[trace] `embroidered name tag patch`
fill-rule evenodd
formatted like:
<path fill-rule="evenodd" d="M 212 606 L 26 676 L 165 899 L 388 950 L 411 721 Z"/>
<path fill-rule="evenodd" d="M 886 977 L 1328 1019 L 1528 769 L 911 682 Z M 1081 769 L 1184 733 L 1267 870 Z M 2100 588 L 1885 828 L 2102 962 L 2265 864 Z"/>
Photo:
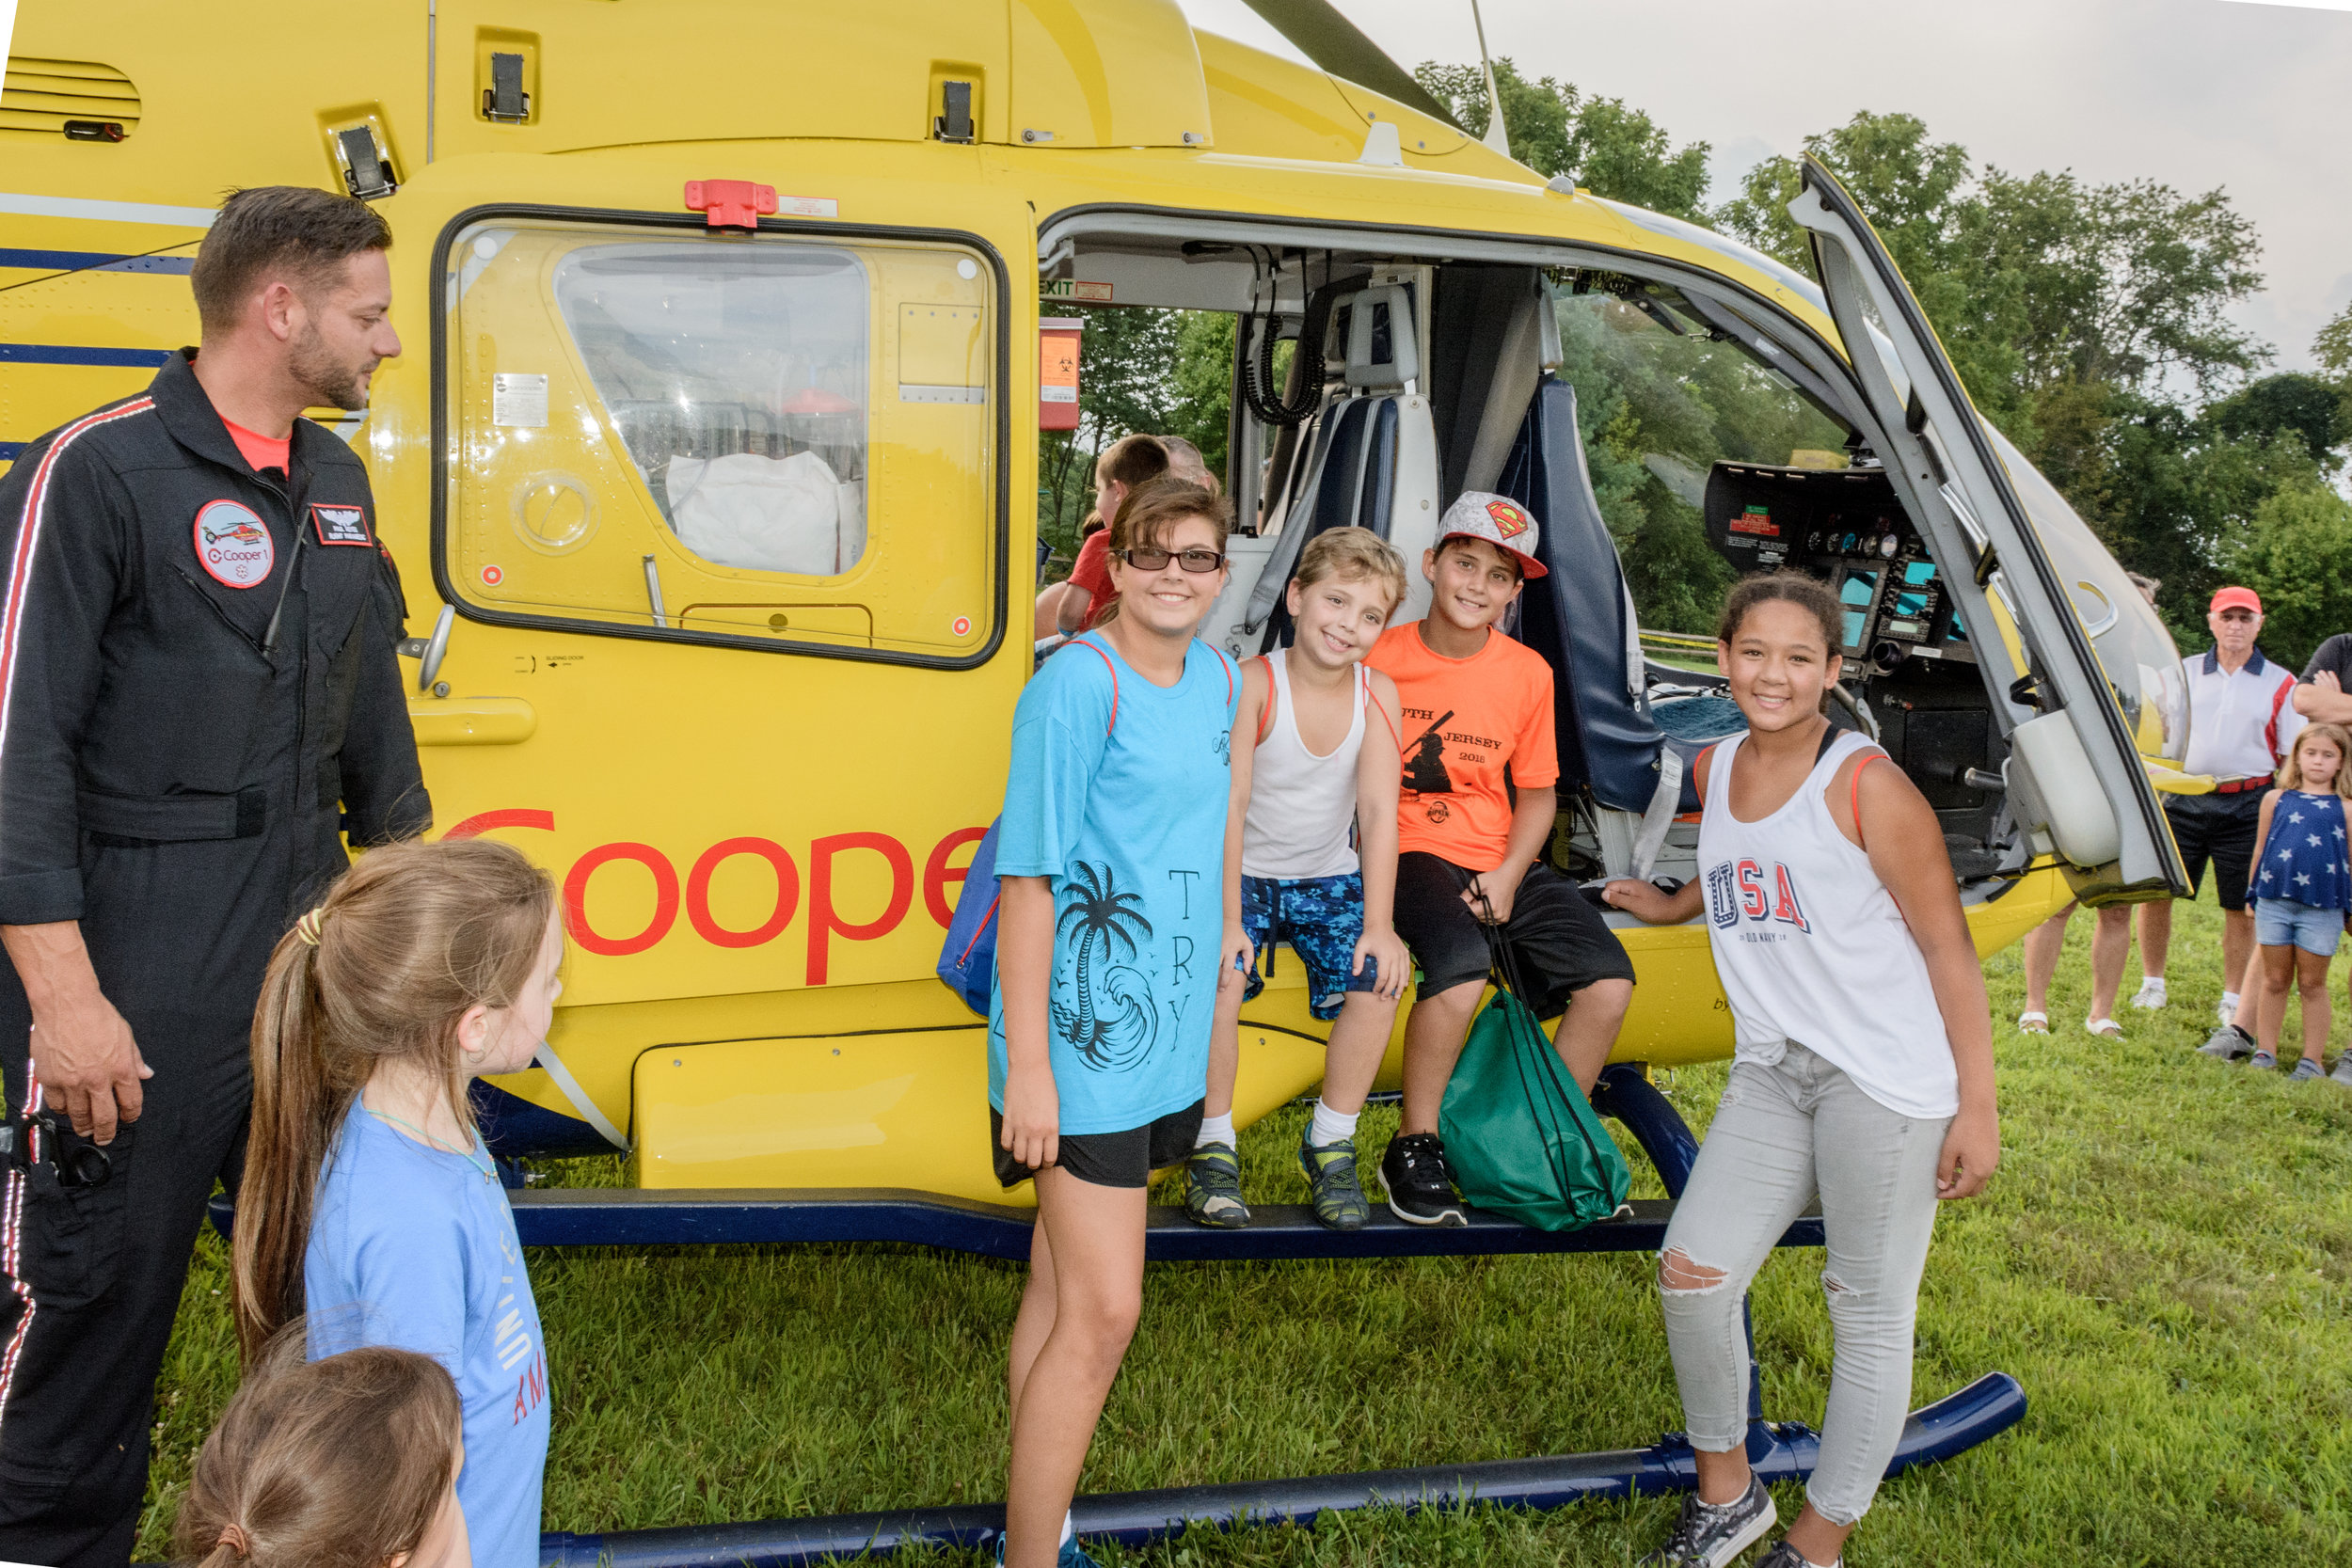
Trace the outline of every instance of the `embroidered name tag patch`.
<path fill-rule="evenodd" d="M 309 508 L 319 543 L 324 546 L 371 546 L 373 542 L 368 527 L 365 508 L 356 505 L 330 505 L 314 503 Z"/>
<path fill-rule="evenodd" d="M 258 586 L 269 577 L 274 564 L 274 542 L 264 523 L 254 511 L 236 500 L 222 499 L 205 504 L 197 515 L 193 530 L 193 542 L 199 562 L 214 579 L 230 588 L 242 590 Z"/>

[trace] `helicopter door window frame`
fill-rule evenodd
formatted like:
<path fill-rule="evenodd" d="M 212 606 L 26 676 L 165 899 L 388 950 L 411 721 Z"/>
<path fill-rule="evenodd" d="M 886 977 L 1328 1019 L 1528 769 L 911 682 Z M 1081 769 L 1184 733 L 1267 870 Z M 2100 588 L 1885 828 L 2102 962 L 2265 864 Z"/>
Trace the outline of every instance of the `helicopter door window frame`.
<path fill-rule="evenodd" d="M 1727 319 L 1708 323 L 1755 353 L 1771 344 L 1764 362 L 1794 379 L 1802 394 L 1827 403 L 1829 412 L 1858 432 L 1874 453 L 1896 450 L 1874 411 L 1857 368 L 1831 341 L 1787 307 L 1724 275 L 1644 251 L 1538 234 L 1456 230 L 1309 217 L 1270 217 L 1252 213 L 1091 202 L 1057 211 L 1038 223 L 1038 260 L 1045 273 L 1075 258 L 1087 244 L 1114 245 L 1122 240 L 1199 241 L 1385 256 L 1394 264 L 1500 261 L 1521 265 L 1606 271 L 1664 284 L 1702 300 Z M 1986 552 L 1932 491 L 1923 493 L 1899 464 L 1886 467 L 1898 499 L 1939 565 L 1952 603 L 1970 628 L 1998 626 L 1981 578 Z M 2008 697 L 2011 687 L 2029 673 L 1995 637 L 1978 640 L 1978 660 L 2001 735 L 2036 714 Z M 1725 245 L 1718 236 L 1642 213 L 1639 227 L 1692 244 Z M 1787 277 L 1784 290 L 1816 290 L 1818 285 L 1758 254 L 1751 263 L 1764 276 Z"/>
<path fill-rule="evenodd" d="M 435 589 L 461 618 L 485 624 L 583 635 L 627 638 L 953 671 L 977 669 L 992 661 L 1005 642 L 1011 611 L 1009 585 L 1011 428 L 1011 334 L 1014 295 L 1003 254 L 982 235 L 960 230 L 880 226 L 784 218 L 759 218 L 757 233 L 814 241 L 948 246 L 970 252 L 993 270 L 994 415 L 988 428 L 988 464 L 993 470 L 987 591 L 992 621 L 986 641 L 967 654 L 927 653 L 906 648 L 815 641 L 680 626 L 675 615 L 644 624 L 511 610 L 483 603 L 460 593 L 450 566 L 455 540 L 451 523 L 454 382 L 451 331 L 460 294 L 453 276 L 453 257 L 461 236 L 489 222 L 519 220 L 534 226 L 646 230 L 645 238 L 709 236 L 705 215 L 497 202 L 469 208 L 453 214 L 436 238 L 431 277 L 449 281 L 430 322 L 431 423 L 430 557 Z"/>
<path fill-rule="evenodd" d="M 1045 273 L 1074 258 L 1088 242 L 1198 240 L 1385 256 L 1398 263 L 1490 261 L 1534 266 L 1605 270 L 1666 284 L 1727 314 L 1708 324 L 1761 354 L 1807 393 L 1820 398 L 1878 454 L 1905 451 L 1907 430 L 1889 431 L 1876 412 L 1866 378 L 1882 372 L 1875 341 L 1856 346 L 1851 358 L 1791 309 L 1721 273 L 1638 250 L 1538 234 L 1461 230 L 1125 203 L 1087 203 L 1057 211 L 1038 223 L 1038 261 Z M 1900 503 L 1937 563 L 1954 618 L 1985 634 L 1970 639 L 2002 745 L 2015 727 L 2038 715 L 2010 694 L 2036 675 L 2033 660 L 2071 653 L 2082 680 L 2105 680 L 2076 625 L 2056 626 L 2057 649 L 2016 616 L 2017 648 L 2000 635 L 1989 583 L 1997 581 L 1999 562 L 1951 487 L 1915 478 L 1902 462 L 1883 464 Z M 1814 281 L 1693 226 L 1606 203 L 1634 226 L 1738 259 L 1834 320 L 1831 303 Z M 2048 575 L 2048 562 L 2034 557 L 2030 569 Z M 2029 534 L 2022 545 L 2030 557 L 2037 546 Z"/>

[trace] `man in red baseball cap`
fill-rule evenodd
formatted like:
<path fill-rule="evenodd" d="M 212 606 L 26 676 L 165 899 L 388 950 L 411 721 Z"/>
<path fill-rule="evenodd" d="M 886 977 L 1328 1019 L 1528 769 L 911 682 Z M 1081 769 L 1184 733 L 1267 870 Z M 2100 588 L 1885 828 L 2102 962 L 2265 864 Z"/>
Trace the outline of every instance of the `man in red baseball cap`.
<path fill-rule="evenodd" d="M 2190 710 L 2184 770 L 2216 778 L 2214 794 L 2164 797 L 2166 812 L 2196 896 L 2208 861 L 2216 871 L 2217 897 L 2225 913 L 2223 994 L 2218 1007 L 2220 1028 L 2203 1049 L 2214 1054 L 2235 1054 L 2239 981 L 2254 953 L 2255 932 L 2248 888 L 2263 795 L 2304 720 L 2292 703 L 2296 672 L 2267 660 L 2255 642 L 2264 618 L 2261 599 L 2251 589 L 2232 584 L 2215 593 L 2206 618 L 2215 641 L 2212 649 L 2182 659 L 2181 673 Z M 2169 902 L 2143 905 L 2139 927 L 2144 980 L 2135 1006 L 2160 1008 L 2166 1002 L 2164 978 L 2171 923 Z"/>

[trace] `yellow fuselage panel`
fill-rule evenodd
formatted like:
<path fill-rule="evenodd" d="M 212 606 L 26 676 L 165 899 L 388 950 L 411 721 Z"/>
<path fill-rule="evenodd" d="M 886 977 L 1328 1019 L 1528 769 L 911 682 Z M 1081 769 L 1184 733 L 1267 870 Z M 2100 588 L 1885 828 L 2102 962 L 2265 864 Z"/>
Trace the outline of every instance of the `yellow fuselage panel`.
<path fill-rule="evenodd" d="M 400 356 L 379 370 L 367 416 L 345 429 L 365 458 L 420 637 L 447 598 L 462 607 L 433 688 L 411 700 L 438 824 L 516 843 L 558 879 L 573 940 L 553 1044 L 609 1117 L 635 1131 L 641 1181 L 685 1186 L 898 1185 L 988 1196 L 984 1030 L 930 974 L 975 839 L 1000 804 L 1013 705 L 1027 676 L 1038 470 L 1035 260 L 1039 225 L 1073 207 L 1118 205 L 1570 242 L 1708 269 L 1781 306 L 1834 343 L 1827 318 L 1739 259 L 1635 224 L 1375 93 L 1183 27 L 1170 1 L 807 8 L 696 0 L 663 6 L 555 0 L 437 6 L 427 122 L 425 12 L 304 11 L 302 27 L 221 30 L 180 6 L 34 2 L 19 16 L 18 53 L 114 68 L 140 95 L 137 128 L 114 146 L 1 135 L 0 284 L 0 342 L 60 350 L 0 362 L 0 442 L 20 442 L 146 383 L 154 358 L 198 335 L 183 272 L 101 270 L 105 256 L 186 261 L 224 184 L 337 184 L 335 128 L 378 128 L 402 187 L 378 206 L 391 223 Z M 709 242 L 698 226 L 624 229 L 601 214 L 683 214 L 682 184 L 698 179 L 768 183 L 866 289 L 853 370 L 865 546 L 818 572 L 748 570 L 686 549 L 664 500 L 677 460 L 647 455 L 556 295 L 567 265 Z M 1731 1028 L 1697 926 L 1625 933 L 1642 977 L 1618 1056 L 1665 1065 L 1724 1056 Z M 1290 961 L 1247 1015 L 1238 1115 L 1251 1120 L 1314 1084 L 1324 1037 Z M 1970 914 L 1982 951 L 2010 942 L 2065 897 L 2043 872 Z M 978 146 L 927 141 L 945 80 L 972 81 Z M 494 55 L 520 56 L 528 117 L 501 124 L 480 113 Z M 1398 124 L 1405 167 L 1355 163 L 1374 116 Z M 446 542 L 434 540 L 436 399 L 443 399 Z M 536 1069 L 501 1082 L 528 1101 L 570 1112 Z M 749 64 L 758 91 L 727 88 Z"/>

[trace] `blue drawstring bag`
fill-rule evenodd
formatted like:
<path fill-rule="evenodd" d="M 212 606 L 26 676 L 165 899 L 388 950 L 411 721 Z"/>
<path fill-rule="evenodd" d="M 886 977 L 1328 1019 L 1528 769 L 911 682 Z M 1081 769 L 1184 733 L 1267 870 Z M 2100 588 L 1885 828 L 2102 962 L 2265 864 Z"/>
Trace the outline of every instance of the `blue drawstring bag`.
<path fill-rule="evenodd" d="M 937 974 L 976 1014 L 989 1016 L 995 958 L 999 890 L 994 868 L 1000 822 L 991 822 L 970 863 L 937 967 Z"/>

